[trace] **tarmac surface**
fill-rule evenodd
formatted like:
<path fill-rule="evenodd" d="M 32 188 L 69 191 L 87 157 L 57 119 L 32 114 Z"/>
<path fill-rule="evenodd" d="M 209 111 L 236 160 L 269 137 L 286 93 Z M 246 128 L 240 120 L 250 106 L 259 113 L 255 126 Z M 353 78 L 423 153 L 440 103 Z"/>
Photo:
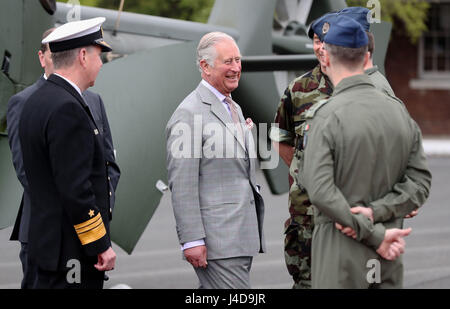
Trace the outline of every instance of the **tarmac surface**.
<path fill-rule="evenodd" d="M 433 175 L 432 189 L 429 199 L 415 218 L 405 220 L 405 227 L 412 227 L 413 231 L 407 239 L 407 245 L 404 257 L 404 288 L 430 288 L 435 289 L 450 288 L 450 157 L 446 147 L 450 150 L 450 143 L 437 140 L 436 144 L 424 142 L 424 147 L 430 155 L 428 163 Z M 165 193 L 159 206 L 132 254 L 128 255 L 117 246 L 113 246 L 118 255 L 115 270 L 108 272 L 109 280 L 105 284 L 105 288 L 171 289 L 194 289 L 198 287 L 198 281 L 191 265 L 182 260 L 175 229 L 175 223 L 170 202 L 170 193 Z M 287 204 L 287 194 L 277 196 L 270 194 L 264 175 L 260 171 L 257 175 L 258 182 L 262 184 L 266 210 L 264 226 L 268 252 L 254 258 L 251 273 L 252 287 L 256 289 L 289 289 L 292 285 L 292 281 L 286 270 L 283 253 L 283 225 L 288 215 Z M 21 275 L 21 265 L 18 257 L 20 248 L 19 242 L 8 241 L 12 227 L 0 231 L 0 289 L 13 289 L 20 288 Z"/>

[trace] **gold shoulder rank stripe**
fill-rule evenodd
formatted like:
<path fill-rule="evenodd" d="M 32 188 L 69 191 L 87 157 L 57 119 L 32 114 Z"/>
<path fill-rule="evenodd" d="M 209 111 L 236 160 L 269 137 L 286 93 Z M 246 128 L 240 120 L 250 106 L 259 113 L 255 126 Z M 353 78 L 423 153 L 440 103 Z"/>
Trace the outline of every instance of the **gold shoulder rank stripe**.
<path fill-rule="evenodd" d="M 100 213 L 98 213 L 97 216 L 82 223 L 74 226 L 78 236 L 82 244 L 82 245 L 86 245 L 97 240 L 101 238 L 106 234 L 106 230 L 101 217 Z"/>

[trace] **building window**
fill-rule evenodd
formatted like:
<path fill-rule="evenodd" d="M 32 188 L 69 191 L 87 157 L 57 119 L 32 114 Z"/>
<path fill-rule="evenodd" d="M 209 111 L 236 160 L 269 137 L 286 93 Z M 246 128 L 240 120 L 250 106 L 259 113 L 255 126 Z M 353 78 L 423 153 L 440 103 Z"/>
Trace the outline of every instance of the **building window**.
<path fill-rule="evenodd" d="M 450 89 L 450 1 L 444 2 L 432 3 L 429 12 L 427 25 L 429 30 L 424 34 L 420 40 L 419 45 L 418 76 L 420 80 L 413 80 L 411 84 L 412 88 L 441 89 Z"/>
<path fill-rule="evenodd" d="M 433 76 L 438 77 L 444 75 L 450 77 L 450 3 L 442 3 L 438 4 L 432 4 L 429 14 L 428 23 L 428 27 L 429 31 L 422 36 L 420 43 L 420 77 Z"/>

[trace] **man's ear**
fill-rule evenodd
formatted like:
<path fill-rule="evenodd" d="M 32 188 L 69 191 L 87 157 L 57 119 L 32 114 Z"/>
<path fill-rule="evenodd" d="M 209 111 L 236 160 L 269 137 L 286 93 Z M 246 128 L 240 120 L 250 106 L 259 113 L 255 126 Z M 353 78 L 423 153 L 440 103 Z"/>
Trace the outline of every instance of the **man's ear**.
<path fill-rule="evenodd" d="M 78 59 L 80 63 L 83 67 L 86 67 L 87 65 L 86 61 L 87 57 L 87 49 L 85 48 L 81 48 L 78 55 Z"/>
<path fill-rule="evenodd" d="M 364 67 L 366 67 L 368 63 L 371 58 L 371 54 L 372 53 L 368 52 L 365 54 L 364 61 Z"/>
<path fill-rule="evenodd" d="M 210 73 L 210 67 L 206 60 L 202 59 L 204 60 L 201 60 L 199 64 L 200 64 L 200 68 L 201 68 L 203 73 L 207 75 L 211 74 Z"/>
<path fill-rule="evenodd" d="M 44 54 L 40 49 L 38 52 L 38 54 L 39 60 L 42 68 L 44 68 L 45 67 Z"/>

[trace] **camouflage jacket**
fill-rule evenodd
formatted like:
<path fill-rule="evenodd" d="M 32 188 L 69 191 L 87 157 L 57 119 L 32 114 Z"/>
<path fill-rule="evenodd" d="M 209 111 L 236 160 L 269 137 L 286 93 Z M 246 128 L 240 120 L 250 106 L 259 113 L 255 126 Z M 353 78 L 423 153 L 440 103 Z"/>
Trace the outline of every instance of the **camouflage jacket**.
<path fill-rule="evenodd" d="M 305 122 L 305 111 L 318 102 L 331 96 L 333 89 L 332 83 L 327 76 L 322 73 L 319 65 L 312 70 L 297 78 L 291 82 L 281 98 L 274 121 L 278 126 L 272 126 L 269 135 L 272 141 L 289 144 L 295 148 L 294 156 L 289 169 L 289 211 L 291 216 L 286 223 L 286 227 L 292 224 L 301 224 L 300 220 L 302 215 L 312 215 L 312 211 L 306 191 L 298 186 L 297 182 L 298 166 L 298 160 L 302 154 L 303 150 L 303 133 Z"/>

